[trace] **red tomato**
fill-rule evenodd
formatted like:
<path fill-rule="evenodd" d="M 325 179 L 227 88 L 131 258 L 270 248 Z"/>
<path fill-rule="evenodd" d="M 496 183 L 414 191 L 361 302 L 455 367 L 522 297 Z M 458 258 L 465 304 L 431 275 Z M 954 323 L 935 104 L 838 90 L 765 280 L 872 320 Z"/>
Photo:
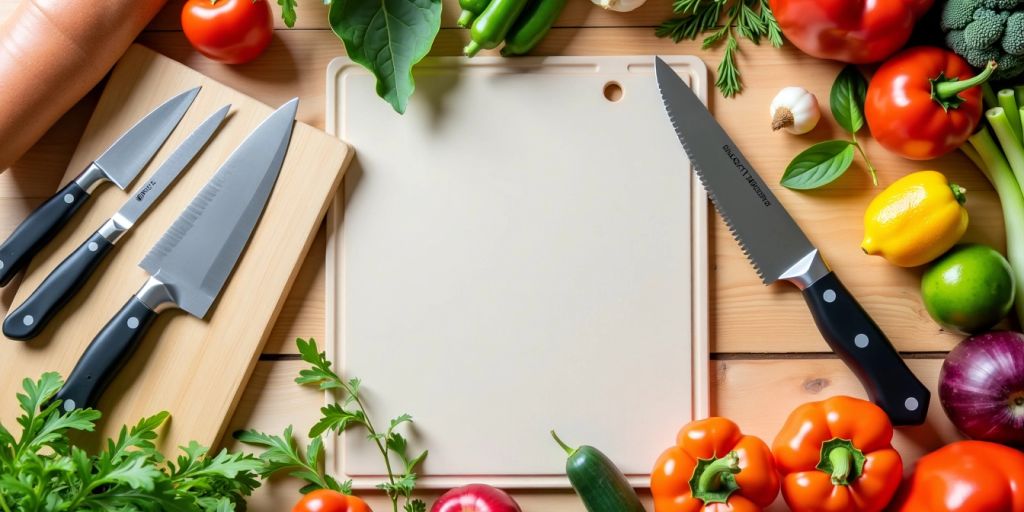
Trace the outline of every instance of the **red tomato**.
<path fill-rule="evenodd" d="M 267 0 L 188 0 L 183 9 L 181 22 L 184 33 L 191 44 L 201 53 L 211 59 L 228 64 L 240 64 L 250 61 L 260 55 L 269 44 L 273 34 L 273 23 L 271 7 Z"/>
<path fill-rule="evenodd" d="M 327 489 L 319 489 L 306 494 L 294 507 L 292 512 L 373 512 L 370 508 L 364 501 L 357 497 L 343 494 L 339 492 Z"/>

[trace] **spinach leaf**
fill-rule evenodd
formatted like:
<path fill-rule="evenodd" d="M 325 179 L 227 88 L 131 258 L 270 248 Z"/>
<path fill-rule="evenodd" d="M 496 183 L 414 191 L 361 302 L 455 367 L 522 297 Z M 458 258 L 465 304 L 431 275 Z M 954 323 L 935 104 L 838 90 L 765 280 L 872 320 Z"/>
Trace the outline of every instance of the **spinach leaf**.
<path fill-rule="evenodd" d="M 390 103 L 398 114 L 404 113 L 415 87 L 411 68 L 427 54 L 440 28 L 442 0 L 332 0 L 329 11 L 329 23 L 337 36 L 343 41 L 349 57 L 372 72 L 377 80 L 376 94 Z"/>

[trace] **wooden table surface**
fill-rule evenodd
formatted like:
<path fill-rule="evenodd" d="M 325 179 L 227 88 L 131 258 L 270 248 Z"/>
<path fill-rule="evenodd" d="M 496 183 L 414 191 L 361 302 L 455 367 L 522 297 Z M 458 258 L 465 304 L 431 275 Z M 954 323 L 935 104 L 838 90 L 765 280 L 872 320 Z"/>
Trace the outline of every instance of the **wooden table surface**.
<path fill-rule="evenodd" d="M 821 191 L 795 193 L 776 185 L 790 157 L 813 142 L 844 136 L 827 113 L 817 129 L 804 137 L 772 132 L 768 126 L 768 103 L 783 86 L 800 85 L 814 92 L 826 111 L 830 86 L 841 65 L 806 57 L 790 45 L 778 50 L 742 42 L 739 59 L 747 89 L 738 99 L 723 99 L 718 93 L 711 99 L 711 109 L 859 300 L 909 360 L 909 365 L 934 391 L 943 356 L 961 337 L 943 331 L 928 318 L 918 294 L 919 271 L 897 268 L 859 251 L 863 210 L 876 192 L 859 160 L 837 183 Z M 828 351 L 797 291 L 786 283 L 763 287 L 717 216 L 711 230 L 712 411 L 734 419 L 747 431 L 771 441 L 789 411 L 801 403 L 837 394 L 864 395 L 854 376 Z M 270 49 L 256 61 L 243 66 L 225 66 L 206 59 L 191 49 L 180 30 L 178 18 L 183 0 L 173 0 L 138 39 L 141 43 L 273 106 L 299 95 L 299 120 L 323 128 L 326 65 L 345 51 L 327 27 L 325 8 L 317 1 L 300 2 L 297 27 L 287 30 L 280 22 Z M 277 434 L 289 423 L 302 433 L 315 421 L 322 395 L 291 382 L 303 364 L 295 357 L 294 337 L 324 338 L 325 232 L 323 225 L 279 318 L 229 428 L 255 428 Z M 585 0 L 573 0 L 536 55 L 697 54 L 713 72 L 721 57 L 721 49 L 703 53 L 696 42 L 677 44 L 653 37 L 653 27 L 670 14 L 670 0 L 652 0 L 634 13 L 607 13 Z M 19 162 L 0 176 L 0 236 L 6 236 L 29 211 L 54 191 L 99 95 L 96 90 L 74 108 Z M 1002 219 L 995 194 L 982 175 L 959 153 L 926 163 L 907 161 L 889 153 L 869 139 L 865 145 L 879 171 L 880 187 L 912 171 L 927 168 L 940 170 L 968 189 L 971 224 L 966 238 L 1004 248 Z M 958 437 L 933 396 L 927 424 L 897 432 L 897 445 L 907 462 Z M 284 510 L 296 499 L 297 481 L 280 477 L 263 486 L 250 502 L 251 510 Z M 583 511 L 575 497 L 565 492 L 527 492 L 515 494 L 526 511 Z M 457 0 L 444 0 L 444 24 L 431 54 L 458 55 L 467 38 L 465 31 L 455 27 Z M 0 293 L 0 307 L 7 311 L 15 288 L 11 285 Z M 19 0 L 0 0 L 0 17 L 6 16 Z M 372 500 L 378 512 L 387 510 L 378 496 Z M 12 399 L 12 390 L 4 390 L 2 399 Z M 772 510 L 786 510 L 780 499 Z"/>

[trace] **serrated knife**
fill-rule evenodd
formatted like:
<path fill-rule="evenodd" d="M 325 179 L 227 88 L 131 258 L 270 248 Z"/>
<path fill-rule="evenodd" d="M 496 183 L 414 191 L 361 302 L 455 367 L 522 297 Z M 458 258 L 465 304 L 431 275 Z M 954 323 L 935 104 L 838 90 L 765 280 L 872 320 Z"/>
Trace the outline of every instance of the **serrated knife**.
<path fill-rule="evenodd" d="M 31 259 L 67 222 L 83 205 L 99 185 L 105 181 L 110 181 L 123 191 L 147 164 L 177 125 L 199 93 L 200 87 L 196 87 L 171 98 L 148 114 L 122 135 L 102 154 L 88 165 L 78 176 L 32 212 L 11 234 L 0 246 L 0 286 L 6 286 L 14 276 L 26 266 Z"/>
<path fill-rule="evenodd" d="M 137 347 L 147 329 L 160 312 L 175 306 L 198 318 L 204 318 L 226 283 L 263 212 L 283 163 L 290 142 L 298 101 L 297 97 L 283 105 L 259 125 L 230 156 L 146 255 L 139 266 L 151 276 L 101 330 L 88 346 L 55 398 L 61 400 L 64 410 L 94 406 L 104 390 Z"/>
<path fill-rule="evenodd" d="M 812 244 L 723 129 L 698 98 L 666 62 L 656 57 L 655 66 L 657 81 L 668 117 L 697 175 L 752 266 L 766 285 L 785 279 L 801 289 L 818 329 L 833 350 L 859 378 L 870 398 L 888 414 L 894 425 L 916 425 L 924 423 L 931 393 L 913 374 L 881 330 L 828 267 L 816 247 Z"/>
<path fill-rule="evenodd" d="M 202 122 L 174 151 L 146 181 L 134 191 L 117 212 L 54 269 L 22 304 L 7 316 L 3 324 L 3 334 L 10 339 L 23 340 L 32 339 L 40 333 L 48 322 L 82 287 L 105 257 L 119 240 L 140 221 L 141 217 L 156 203 L 212 137 L 227 115 L 231 105 L 226 105 Z"/>

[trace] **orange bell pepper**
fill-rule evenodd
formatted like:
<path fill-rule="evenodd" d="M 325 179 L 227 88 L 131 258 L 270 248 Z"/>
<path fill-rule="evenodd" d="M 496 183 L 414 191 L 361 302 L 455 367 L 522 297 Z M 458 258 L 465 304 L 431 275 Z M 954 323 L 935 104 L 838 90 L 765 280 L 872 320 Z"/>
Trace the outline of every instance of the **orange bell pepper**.
<path fill-rule="evenodd" d="M 1007 446 L 981 441 L 959 441 L 946 446 L 919 459 L 914 472 L 905 485 L 892 511 L 900 512 L 1024 512 L 1024 454 Z"/>
<path fill-rule="evenodd" d="M 893 428 L 885 412 L 871 402 L 844 396 L 836 396 L 823 401 L 807 403 L 794 410 L 785 423 L 772 446 L 777 468 L 782 476 L 782 491 L 784 499 L 794 512 L 880 512 L 891 501 L 899 486 L 902 476 L 902 459 L 891 444 Z"/>
<path fill-rule="evenodd" d="M 687 424 L 678 433 L 675 445 L 664 451 L 657 461 L 652 472 L 651 487 L 656 512 L 759 512 L 774 501 L 779 491 L 779 481 L 771 453 L 766 443 L 757 437 L 742 434 L 738 426 L 727 418 L 712 417 Z"/>
<path fill-rule="evenodd" d="M 903 474 L 903 461 L 892 446 L 893 428 L 886 413 L 874 403 L 849 396 L 835 396 L 822 401 L 811 401 L 796 409 L 785 422 L 772 444 L 772 452 L 775 456 L 775 465 L 782 476 L 782 497 L 794 512 L 880 512 L 893 499 Z"/>

